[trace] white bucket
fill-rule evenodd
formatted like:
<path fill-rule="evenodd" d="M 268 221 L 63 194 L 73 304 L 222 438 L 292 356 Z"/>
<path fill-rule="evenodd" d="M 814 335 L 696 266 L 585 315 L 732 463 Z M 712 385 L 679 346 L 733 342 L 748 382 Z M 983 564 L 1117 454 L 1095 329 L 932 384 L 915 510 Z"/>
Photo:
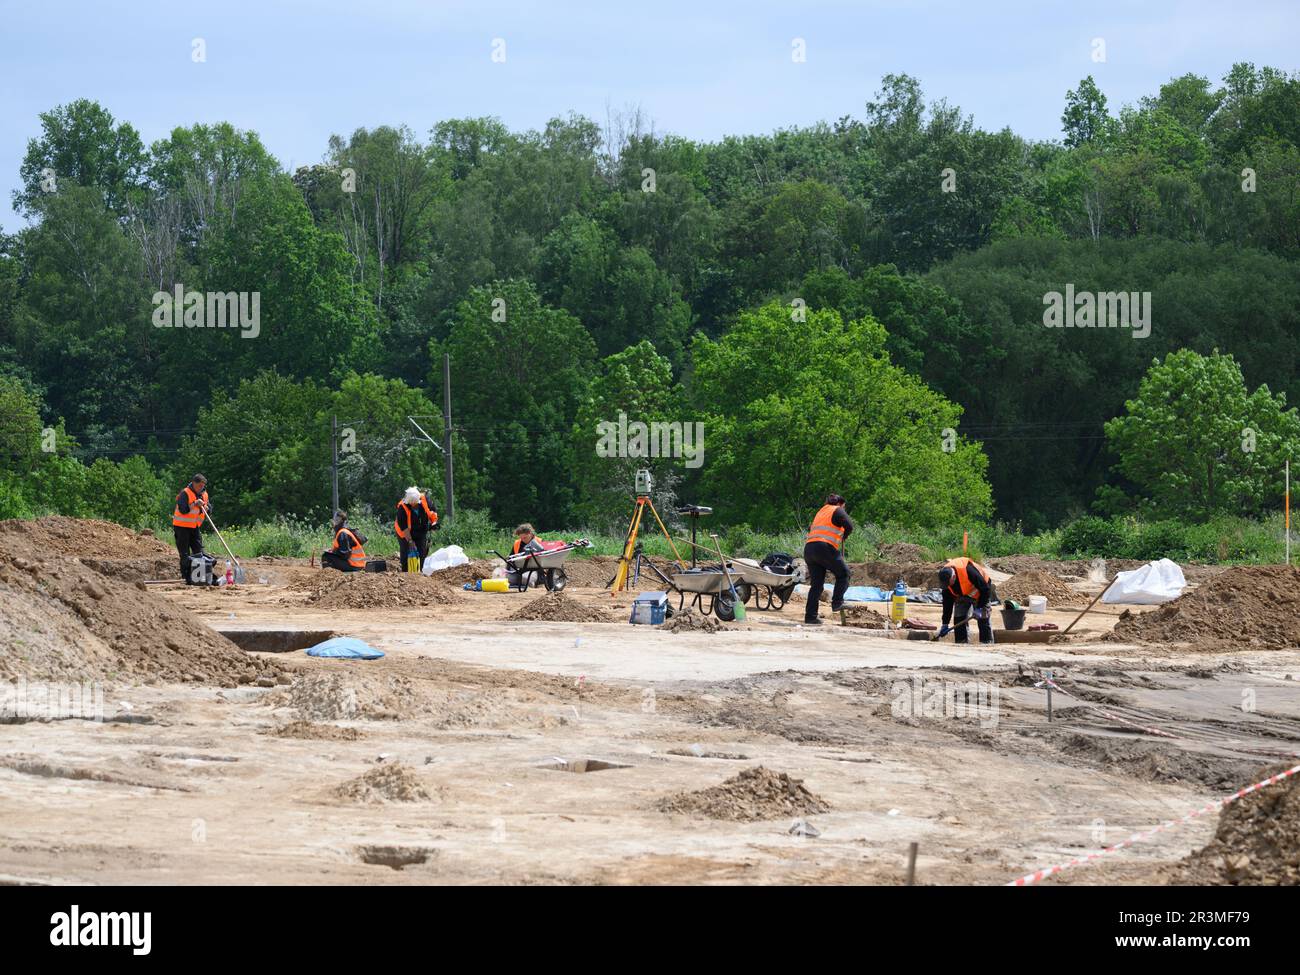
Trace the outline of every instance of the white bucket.
<path fill-rule="evenodd" d="M 1047 605 L 1047 597 L 1040 595 L 1029 595 L 1027 602 L 1027 608 L 1028 612 L 1038 614 L 1045 614 Z"/>

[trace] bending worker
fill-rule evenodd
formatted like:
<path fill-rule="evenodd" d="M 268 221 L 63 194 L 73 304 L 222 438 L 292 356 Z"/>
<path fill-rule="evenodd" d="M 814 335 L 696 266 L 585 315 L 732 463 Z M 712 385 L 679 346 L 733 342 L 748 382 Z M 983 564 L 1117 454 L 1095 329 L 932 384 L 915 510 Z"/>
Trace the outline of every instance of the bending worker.
<path fill-rule="evenodd" d="M 843 543 L 855 528 L 845 509 L 845 497 L 832 493 L 815 516 L 807 536 L 803 554 L 809 573 L 809 590 L 806 603 L 804 624 L 809 625 L 821 625 L 818 613 L 827 570 L 836 576 L 830 606 L 832 613 L 842 610 L 844 595 L 849 583 L 849 571 L 842 554 Z"/>
<path fill-rule="evenodd" d="M 195 581 L 189 569 L 191 555 L 202 558 L 205 553 L 201 528 L 205 515 L 210 508 L 205 476 L 198 472 L 177 496 L 172 519 L 175 544 L 180 558 L 180 574 L 188 585 Z"/>
<path fill-rule="evenodd" d="M 335 512 L 332 527 L 334 538 L 332 549 L 321 554 L 322 568 L 331 568 L 346 572 L 364 571 L 366 563 L 366 554 L 362 546 L 367 537 L 346 525 L 347 515 L 345 511 L 340 510 Z"/>
<path fill-rule="evenodd" d="M 529 523 L 522 523 L 515 530 L 516 537 L 511 550 L 511 556 L 540 552 L 546 550 L 537 537 L 533 526 Z M 522 573 L 512 568 L 508 572 L 508 581 L 511 586 L 516 587 L 522 584 Z"/>
<path fill-rule="evenodd" d="M 413 486 L 406 489 L 403 499 L 398 503 L 394 526 L 400 545 L 400 564 L 402 571 L 407 571 L 409 556 L 418 555 L 421 569 L 428 554 L 428 531 L 438 529 L 438 514 L 429 503 L 427 496 Z"/>
<path fill-rule="evenodd" d="M 955 643 L 968 644 L 968 622 L 973 616 L 977 622 L 981 644 L 993 644 L 989 603 L 996 595 L 987 569 L 967 557 L 963 556 L 949 560 L 938 571 L 942 592 L 942 625 L 937 635 L 941 638 L 955 628 Z M 956 616 L 953 628 L 948 625 L 955 612 Z"/>

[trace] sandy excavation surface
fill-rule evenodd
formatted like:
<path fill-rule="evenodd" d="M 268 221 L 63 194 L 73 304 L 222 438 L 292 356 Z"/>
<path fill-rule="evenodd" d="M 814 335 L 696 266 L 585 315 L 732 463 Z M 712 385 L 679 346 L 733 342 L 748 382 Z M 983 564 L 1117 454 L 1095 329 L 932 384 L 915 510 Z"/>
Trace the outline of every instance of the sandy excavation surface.
<path fill-rule="evenodd" d="M 149 599 L 150 620 L 187 620 L 182 652 L 207 653 L 204 665 L 184 673 L 165 641 L 149 644 L 172 676 L 147 683 L 116 615 L 76 612 L 89 581 L 71 570 L 55 589 L 67 616 L 45 636 L 54 679 L 70 679 L 77 625 L 96 635 L 91 677 L 103 685 L 104 721 L 7 717 L 0 724 L 0 880 L 24 883 L 762 883 L 902 883 L 908 842 L 919 842 L 918 883 L 997 884 L 1120 840 L 1234 790 L 1300 751 L 1300 647 L 1247 639 L 1140 643 L 1105 640 L 1121 612 L 1110 606 L 1088 615 L 1067 644 L 980 647 L 895 639 L 861 626 L 801 628 L 802 602 L 709 632 L 691 627 L 672 632 L 626 624 L 631 598 L 572 583 L 559 610 L 531 606 L 544 594 L 430 593 L 429 580 L 388 580 L 372 604 L 318 585 L 320 570 L 286 560 L 247 563 L 251 584 L 226 591 L 99 580 L 110 602 L 119 584 Z M 1266 821 L 1271 850 L 1294 842 L 1294 800 L 1248 807 L 1220 829 L 1217 815 L 1206 816 L 1048 883 L 1286 882 L 1295 872 L 1264 861 L 1240 823 Z M 388 654 L 377 662 L 317 660 L 299 652 L 247 653 L 248 667 L 232 665 L 226 639 L 264 630 L 330 632 L 363 638 Z M 19 555 L 0 527 L 0 600 L 18 601 L 33 618 L 42 594 L 16 575 L 41 571 L 29 546 Z M 565 604 L 602 611 L 612 622 L 551 621 Z M 1050 725 L 1038 680 L 1049 669 L 1059 688 Z M 908 615 L 937 622 L 938 606 L 912 605 Z M 1098 587 L 1070 581 L 1081 607 Z M 405 581 L 430 598 L 391 597 Z M 1043 618 L 1064 627 L 1075 614 L 1053 609 Z M 16 665 L 1 679 L 13 694 Z"/>

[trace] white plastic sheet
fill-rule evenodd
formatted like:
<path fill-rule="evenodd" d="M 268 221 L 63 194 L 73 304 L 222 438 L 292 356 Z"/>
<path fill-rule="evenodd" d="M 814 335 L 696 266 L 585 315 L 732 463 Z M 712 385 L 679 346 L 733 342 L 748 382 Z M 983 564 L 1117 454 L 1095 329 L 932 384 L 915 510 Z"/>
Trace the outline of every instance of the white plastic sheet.
<path fill-rule="evenodd" d="M 456 566 L 466 564 L 470 561 L 460 546 L 453 545 L 439 549 L 427 556 L 422 567 L 423 574 L 430 575 L 437 571 Z"/>
<path fill-rule="evenodd" d="M 1152 605 L 1167 602 L 1178 597 L 1186 586 L 1186 581 L 1180 566 L 1168 559 L 1161 559 L 1134 570 L 1118 573 L 1114 583 L 1103 597 L 1102 602 L 1108 604 Z"/>

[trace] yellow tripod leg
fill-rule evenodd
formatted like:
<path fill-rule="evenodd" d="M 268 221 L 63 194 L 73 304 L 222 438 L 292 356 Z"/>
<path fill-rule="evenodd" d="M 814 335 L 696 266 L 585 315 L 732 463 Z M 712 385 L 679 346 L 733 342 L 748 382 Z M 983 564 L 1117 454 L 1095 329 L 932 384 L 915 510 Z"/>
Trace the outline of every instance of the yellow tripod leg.
<path fill-rule="evenodd" d="M 680 555 L 673 540 L 654 506 L 652 500 L 647 502 L 664 536 L 667 540 L 674 555 L 676 561 L 681 568 L 685 570 L 685 564 Z"/>
<path fill-rule="evenodd" d="M 622 555 L 611 588 L 611 594 L 621 591 L 626 588 L 630 564 L 635 547 L 639 526 L 643 511 L 643 502 L 638 500 Z"/>

